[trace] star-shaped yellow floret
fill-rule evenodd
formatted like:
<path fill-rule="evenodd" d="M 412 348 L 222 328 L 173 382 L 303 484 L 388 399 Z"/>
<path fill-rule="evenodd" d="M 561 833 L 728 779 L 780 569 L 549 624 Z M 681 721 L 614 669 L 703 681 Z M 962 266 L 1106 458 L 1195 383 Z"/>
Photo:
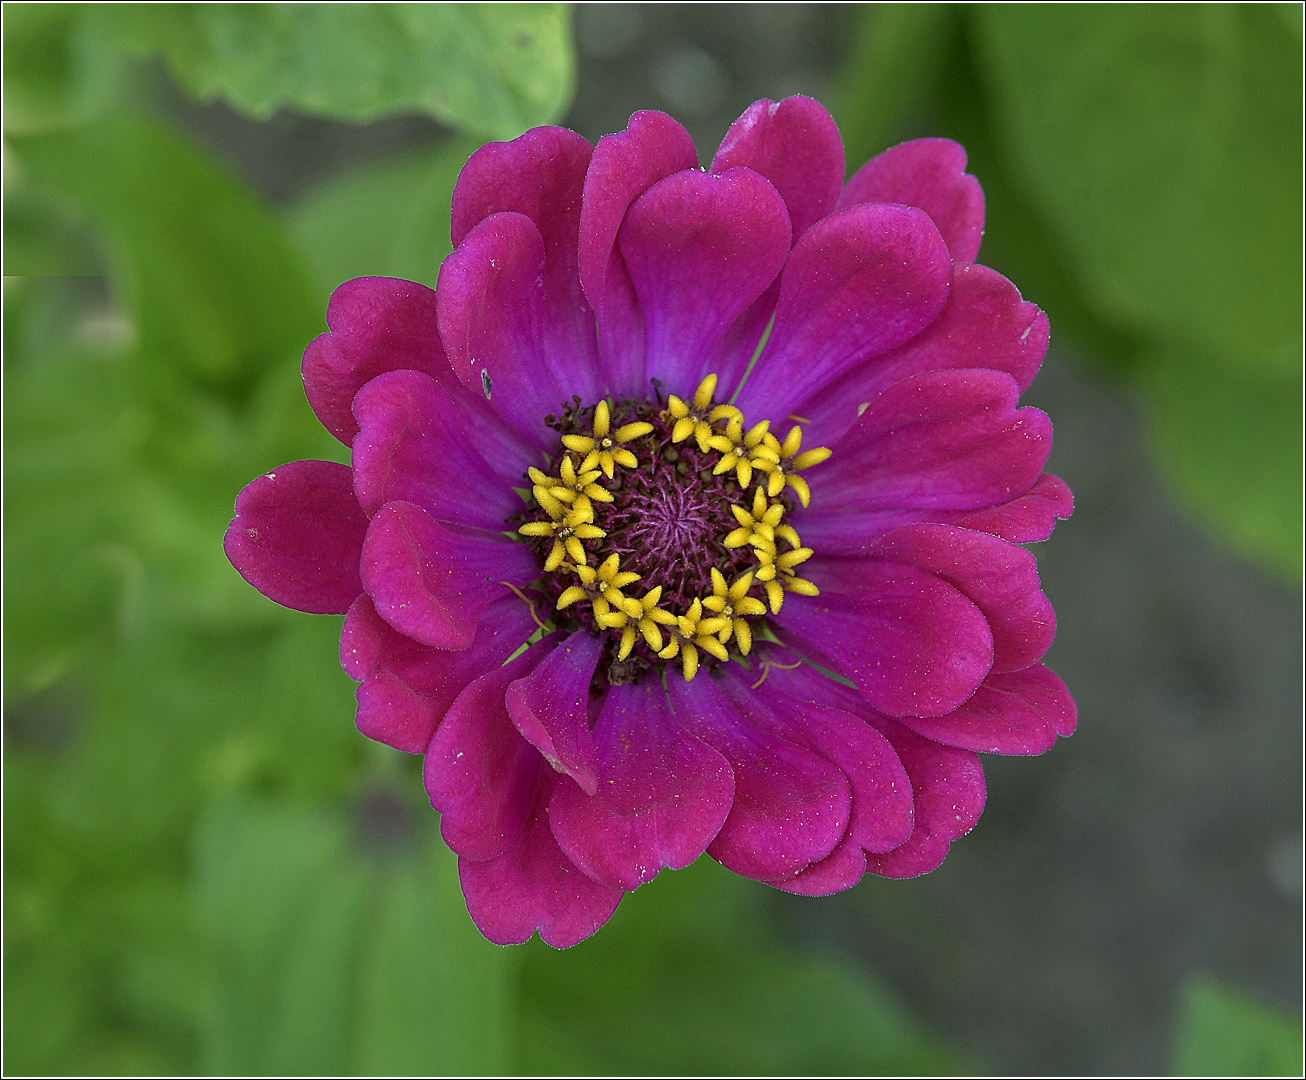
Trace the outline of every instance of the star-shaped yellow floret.
<path fill-rule="evenodd" d="M 640 579 L 638 574 L 620 571 L 619 556 L 613 552 L 596 568 L 583 564 L 570 567 L 579 580 L 579 584 L 570 586 L 561 593 L 556 606 L 560 610 L 582 600 L 588 600 L 592 603 L 596 621 L 606 626 L 614 608 L 622 610 L 627 599 L 622 592 L 622 588 Z"/>
<path fill-rule="evenodd" d="M 676 616 L 658 607 L 662 592 L 662 586 L 657 586 L 641 599 L 625 598 L 621 611 L 613 611 L 604 624 L 611 628 L 619 628 L 623 631 L 616 659 L 624 660 L 629 654 L 637 638 L 642 635 L 651 650 L 657 652 L 664 647 L 659 625 L 676 625 Z"/>
<path fill-rule="evenodd" d="M 565 455 L 559 464 L 559 477 L 553 477 L 534 467 L 528 469 L 528 475 L 533 484 L 532 492 L 538 502 L 547 509 L 546 501 L 550 499 L 575 506 L 586 505 L 588 500 L 607 502 L 613 501 L 613 495 L 597 483 L 600 473 L 598 469 L 577 469 L 571 455 Z"/>
<path fill-rule="evenodd" d="M 770 442 L 776 454 L 775 460 L 763 460 L 755 463 L 756 469 L 767 474 L 767 492 L 770 497 L 777 497 L 787 485 L 793 488 L 804 508 L 810 504 L 810 489 L 805 479 L 796 474 L 802 470 L 827 460 L 833 452 L 827 448 L 818 448 L 799 453 L 802 435 L 801 428 L 795 424 L 781 444 L 771 435 Z"/>
<path fill-rule="evenodd" d="M 639 461 L 632 451 L 621 445 L 647 434 L 653 430 L 653 425 L 647 422 L 639 421 L 624 425 L 612 432 L 610 408 L 607 401 L 603 400 L 596 406 L 591 436 L 569 435 L 562 436 L 562 442 L 566 447 L 582 456 L 582 469 L 600 469 L 608 479 L 613 479 L 616 464 L 628 468 L 636 468 Z"/>
<path fill-rule="evenodd" d="M 703 606 L 725 620 L 726 624 L 717 636 L 723 645 L 728 644 L 732 633 L 738 643 L 741 654 L 747 655 L 751 648 L 751 628 L 746 616 L 764 615 L 766 611 L 766 605 L 756 598 L 747 595 L 755 577 L 751 571 L 729 586 L 719 570 L 713 567 L 711 571 L 714 594 L 703 600 Z"/>
<path fill-rule="evenodd" d="M 764 491 L 760 487 L 754 490 L 751 510 L 732 504 L 730 509 L 740 527 L 727 534 L 723 541 L 726 547 L 737 548 L 749 545 L 763 551 L 775 552 L 775 536 L 784 515 L 784 507 L 781 503 L 770 504 Z"/>
<path fill-rule="evenodd" d="M 684 678 L 688 681 L 692 680 L 697 672 L 699 664 L 698 650 L 703 649 L 723 661 L 728 659 L 728 652 L 717 636 L 727 624 L 727 620 L 717 616 L 704 617 L 702 601 L 695 599 L 687 613 L 676 618 L 676 625 L 669 628 L 669 644 L 656 654 L 662 659 L 667 660 L 680 656 Z"/>
<path fill-rule="evenodd" d="M 690 404 L 674 395 L 670 395 L 664 416 L 674 420 L 672 432 L 672 443 L 682 442 L 693 436 L 702 452 L 706 453 L 710 447 L 710 441 L 717 433 L 713 423 L 738 417 L 742 420 L 742 413 L 735 407 L 728 405 L 711 405 L 717 382 L 717 376 L 711 373 L 699 385 Z"/>
<path fill-rule="evenodd" d="M 799 547 L 777 557 L 760 551 L 756 552 L 760 565 L 755 577 L 763 584 L 773 614 L 778 614 L 782 605 L 785 590 L 809 596 L 819 596 L 819 588 L 813 583 L 796 575 L 795 568 L 813 555 L 813 548 Z"/>
<path fill-rule="evenodd" d="M 552 548 L 544 563 L 543 569 L 547 572 L 555 570 L 568 558 L 577 567 L 587 562 L 587 553 L 581 541 L 585 539 L 598 539 L 606 536 L 606 532 L 593 525 L 592 507 L 569 507 L 555 500 L 551 500 L 551 505 L 541 502 L 552 520 L 528 522 L 519 528 L 520 533 L 527 536 L 552 537 L 554 541 Z M 555 506 L 559 512 L 555 514 Z"/>
<path fill-rule="evenodd" d="M 765 442 L 769 427 L 769 421 L 763 420 L 744 433 L 742 415 L 730 417 L 723 432 L 709 438 L 709 446 L 723 455 L 713 469 L 714 475 L 720 475 L 734 468 L 740 486 L 746 488 L 751 484 L 754 468 L 760 468 L 763 462 L 775 462 L 779 460 L 778 452 Z"/>

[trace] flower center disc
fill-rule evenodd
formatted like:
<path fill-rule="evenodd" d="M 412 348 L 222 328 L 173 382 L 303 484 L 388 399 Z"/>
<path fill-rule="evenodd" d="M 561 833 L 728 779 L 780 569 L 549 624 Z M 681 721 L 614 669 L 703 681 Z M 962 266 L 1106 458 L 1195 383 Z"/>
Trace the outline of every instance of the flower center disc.
<path fill-rule="evenodd" d="M 779 611 L 786 591 L 816 596 L 817 588 L 794 572 L 811 554 L 785 516 L 811 496 L 798 471 L 828 458 L 828 449 L 798 452 L 802 433 L 796 425 L 781 444 L 764 422 L 746 430 L 740 410 L 711 401 L 717 377 L 708 376 L 688 403 L 672 395 L 664 407 L 646 400 L 603 401 L 585 408 L 577 397 L 560 418 L 546 417 L 563 444 L 552 473 L 529 469 L 533 505 L 512 521 L 539 555 L 545 575 L 536 586 L 549 598 L 559 629 L 585 628 L 607 636 L 602 670 L 611 683 L 630 682 L 678 657 L 685 679 L 694 678 L 702 655 L 717 663 L 749 654 L 756 619 Z"/>

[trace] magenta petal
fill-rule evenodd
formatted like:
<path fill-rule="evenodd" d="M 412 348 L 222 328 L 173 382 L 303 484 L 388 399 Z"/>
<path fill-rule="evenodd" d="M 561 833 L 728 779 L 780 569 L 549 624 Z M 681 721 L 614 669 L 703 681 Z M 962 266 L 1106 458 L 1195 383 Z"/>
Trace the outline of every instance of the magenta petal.
<path fill-rule="evenodd" d="M 593 148 L 583 137 L 568 129 L 548 126 L 533 128 L 511 142 L 488 142 L 472 154 L 458 177 L 452 199 L 451 240 L 456 248 L 479 223 L 496 213 L 511 212 L 527 215 L 535 224 L 551 253 L 576 247 L 582 194 Z"/>
<path fill-rule="evenodd" d="M 810 422 L 804 429 L 814 445 L 831 445 L 854 423 L 862 408 L 895 382 L 927 371 L 975 368 L 1002 371 L 1013 377 L 1022 392 L 1029 386 L 1041 365 L 1048 343 L 1048 319 L 1034 304 L 1024 301 L 1016 287 L 995 271 L 979 265 L 954 265 L 951 293 L 937 318 L 917 336 L 895 349 L 861 363 L 836 382 L 820 388 L 796 410 Z"/>
<path fill-rule="evenodd" d="M 617 236 L 629 206 L 652 185 L 676 172 L 697 168 L 697 155 L 691 138 L 681 125 L 663 112 L 643 111 L 633 114 L 626 131 L 601 137 L 595 149 L 586 178 L 580 221 L 579 278 L 595 314 L 601 355 L 609 391 L 619 396 L 643 394 L 646 388 L 644 368 L 644 333 L 633 283 L 617 247 Z"/>
<path fill-rule="evenodd" d="M 700 678 L 691 684 L 676 678 L 667 679 L 672 708 L 677 720 L 727 759 L 735 776 L 735 797 L 730 813 L 708 851 L 713 858 L 740 875 L 773 882 L 790 878 L 805 867 L 829 856 L 844 834 L 851 810 L 850 784 L 844 774 L 828 760 L 772 732 L 773 722 L 766 715 L 766 706 L 756 697 L 743 707 L 726 697 L 711 678 Z"/>
<path fill-rule="evenodd" d="M 579 369 L 574 387 L 564 365 L 553 364 L 544 344 L 543 313 L 545 300 L 541 283 L 544 270 L 544 247 L 538 231 L 531 219 L 516 213 L 499 213 L 481 222 L 442 265 L 437 285 L 440 331 L 453 370 L 464 387 L 483 396 L 521 435 L 551 449 L 556 436 L 543 426 L 543 414 L 555 410 L 574 392 L 592 397 L 596 384 Z"/>
<path fill-rule="evenodd" d="M 513 843 L 525 821 L 534 794 L 540 762 L 539 753 L 518 733 L 508 713 L 505 697 L 507 685 L 531 672 L 556 645 L 556 636 L 542 640 L 505 665 L 488 670 L 464 688 L 450 706 L 428 746 L 423 770 L 426 789 L 433 807 L 441 813 L 441 834 L 453 851 L 472 860 L 488 860 L 501 854 Z"/>
<path fill-rule="evenodd" d="M 938 715 L 955 709 L 976 690 L 992 666 L 993 638 L 987 621 L 974 603 L 937 576 L 904 564 L 862 560 L 849 567 L 841 560 L 816 558 L 807 563 L 808 575 L 822 590 L 820 597 L 786 602 L 777 621 L 777 636 L 801 654 L 854 680 L 872 707 L 889 715 Z"/>
<path fill-rule="evenodd" d="M 349 467 L 331 462 L 310 460 L 289 463 L 252 481 L 238 495 L 235 505 L 236 514 L 224 538 L 224 552 L 242 577 L 262 593 L 283 606 L 310 613 L 342 614 L 363 590 L 358 570 L 368 521 L 354 495 Z"/>
<path fill-rule="evenodd" d="M 731 808 L 734 789 L 733 774 L 725 758 L 682 728 L 672 717 L 663 688 L 657 680 L 647 680 L 640 686 L 614 685 L 607 695 L 594 734 L 599 766 L 597 793 L 589 797 L 576 784 L 559 785 L 549 806 L 550 825 L 564 853 L 596 881 L 630 891 L 650 880 L 664 867 L 678 870 L 691 864 L 717 835 Z"/>
<path fill-rule="evenodd" d="M 677 173 L 655 184 L 629 208 L 618 241 L 638 297 L 646 334 L 646 376 L 663 381 L 668 391 L 688 398 L 708 371 L 706 367 L 730 326 L 779 274 L 790 248 L 790 228 L 783 200 L 768 181 L 747 169 L 736 169 L 719 176 L 693 170 Z M 733 376 L 713 359 L 713 366 L 727 388 Z M 749 358 L 735 361 L 734 380 L 741 376 Z"/>
<path fill-rule="evenodd" d="M 819 754 L 840 768 L 851 784 L 852 804 L 847 833 L 853 843 L 870 851 L 884 852 L 905 841 L 912 828 L 912 801 L 910 783 L 894 751 L 882 735 L 861 718 L 842 709 L 828 696 L 817 696 L 796 680 L 784 678 L 790 673 L 780 666 L 771 666 L 761 690 L 774 713 L 774 733 Z M 729 695 L 740 702 L 754 692 L 748 686 L 756 677 L 730 672 L 723 681 Z M 791 665 L 798 659 L 783 650 L 764 644 L 757 651 L 757 660 L 775 665 Z"/>
<path fill-rule="evenodd" d="M 965 172 L 966 152 L 960 145 L 948 139 L 924 138 L 901 144 L 885 151 L 862 166 L 847 183 L 839 200 L 840 208 L 866 203 L 888 203 L 917 207 L 928 213 L 946 242 L 954 263 L 973 263 L 979 251 L 984 225 L 984 196 L 978 180 Z"/>
<path fill-rule="evenodd" d="M 970 750 L 1015 755 L 1040 755 L 1054 744 L 1058 735 L 1072 734 L 1076 725 L 1076 707 L 1064 683 L 1044 665 L 1036 663 L 1020 671 L 989 675 L 976 693 L 960 707 L 945 716 L 924 718 L 903 717 L 901 722 L 919 734 L 937 742 Z"/>
<path fill-rule="evenodd" d="M 734 167 L 746 167 L 768 179 L 783 198 L 789 213 L 794 243 L 815 222 L 833 211 L 840 194 L 845 172 L 844 150 L 836 123 L 823 106 L 811 97 L 793 96 L 779 102 L 763 99 L 753 103 L 729 129 L 710 166 L 711 173 L 722 173 Z"/>
<path fill-rule="evenodd" d="M 575 632 L 528 676 L 514 682 L 507 688 L 506 701 L 513 722 L 524 737 L 531 742 L 556 770 L 572 777 L 588 795 L 593 795 L 597 787 L 598 761 L 590 727 L 589 689 L 604 641 L 583 628 Z"/>
<path fill-rule="evenodd" d="M 566 858 L 552 835 L 548 821 L 548 806 L 556 785 L 572 782 L 554 773 L 537 758 L 535 792 L 524 824 L 511 846 L 500 855 L 488 861 L 459 860 L 459 873 L 470 916 L 487 939 L 501 945 L 524 943 L 538 929 L 542 940 L 556 948 L 567 948 L 589 937 L 610 918 L 625 893 L 593 881 Z"/>
<path fill-rule="evenodd" d="M 897 723 L 886 719 L 873 721 L 894 747 L 911 780 L 915 807 L 914 829 L 908 840 L 890 853 L 866 855 L 867 871 L 886 877 L 905 878 L 927 873 L 942 863 L 952 841 L 968 833 L 981 815 L 985 799 L 984 777 L 978 757 L 972 752 L 941 745 L 919 736 Z"/>
<path fill-rule="evenodd" d="M 392 502 L 379 509 L 368 528 L 362 551 L 362 583 L 382 618 L 396 630 L 424 644 L 447 649 L 466 649 L 472 644 L 480 615 L 490 602 L 510 591 L 504 582 L 521 587 L 539 575 L 538 562 L 527 547 L 501 538 L 485 539 L 453 533 L 433 520 L 427 513 L 413 503 Z"/>
<path fill-rule="evenodd" d="M 1059 478 L 1050 474 L 1041 474 L 1030 489 L 1016 498 L 993 507 L 958 516 L 951 522 L 957 526 L 989 533 L 1015 543 L 1028 543 L 1046 540 L 1051 534 L 1058 519 L 1065 520 L 1073 513 L 1073 496 L 1068 486 Z"/>
<path fill-rule="evenodd" d="M 529 452 L 493 414 L 464 419 L 449 388 L 418 372 L 390 372 L 371 381 L 359 392 L 353 407 L 361 428 L 353 446 L 354 486 L 363 509 L 374 512 L 386 503 L 398 500 L 415 503 L 436 519 L 501 531 L 508 516 L 522 505 L 511 484 L 522 484 Z M 476 451 L 476 442 L 498 429 L 503 450 L 495 455 L 497 468 Z"/>
<path fill-rule="evenodd" d="M 1053 641 L 1056 623 L 1052 606 L 1041 591 L 1035 558 L 1029 551 L 988 534 L 950 526 L 922 524 L 895 530 L 874 543 L 875 557 L 911 564 L 941 576 L 977 605 L 989 623 L 994 643 L 993 673 L 1020 671 L 1041 658 Z"/>
<path fill-rule="evenodd" d="M 336 288 L 329 301 L 326 320 L 331 332 L 318 336 L 305 350 L 302 366 L 305 393 L 317 417 L 330 432 L 349 446 L 358 428 L 350 408 L 357 391 L 376 375 L 395 370 L 416 370 L 438 377 L 449 369 L 437 327 L 436 294 L 423 285 L 398 279 L 373 277 L 350 280 Z"/>
<path fill-rule="evenodd" d="M 565 364 L 578 391 L 589 401 L 601 386 L 594 320 L 580 284 L 578 242 L 583 190 L 593 149 L 585 139 L 567 128 L 538 126 L 508 143 L 488 143 L 474 153 L 460 175 L 453 194 L 452 240 L 459 247 L 474 228 L 492 215 L 507 212 L 529 217 L 541 237 L 543 261 L 541 284 L 543 302 L 541 328 L 543 349 L 554 364 Z"/>
<path fill-rule="evenodd" d="M 851 888 L 860 882 L 866 871 L 866 851 L 846 835 L 832 853 L 824 859 L 809 866 L 795 876 L 786 880 L 768 883 L 780 890 L 800 895 L 815 896 L 825 896 Z"/>
<path fill-rule="evenodd" d="M 837 521 L 821 523 L 822 551 L 856 550 L 866 538 L 865 525 L 856 519 L 858 514 L 917 509 L 932 511 L 971 511 L 993 506 L 1029 489 L 1040 475 L 1051 446 L 1051 424 L 1043 412 L 1029 407 L 1017 409 L 1018 388 L 1009 375 L 987 370 L 929 372 L 893 385 L 876 399 L 835 447 L 831 459 L 809 471 L 809 481 L 820 498 L 820 514 L 847 520 L 843 537 L 837 537 Z"/>
<path fill-rule="evenodd" d="M 709 169 L 716 174 L 737 167 L 746 167 L 770 180 L 784 201 L 791 221 L 792 244 L 814 223 L 834 210 L 845 172 L 843 147 L 835 122 L 816 100 L 796 95 L 777 103 L 765 99 L 751 105 L 728 131 Z M 732 389 L 755 353 L 757 345 L 774 312 L 779 292 L 777 279 L 735 323 L 721 342 L 712 363 L 721 376 L 721 387 Z"/>
<path fill-rule="evenodd" d="M 341 663 L 348 675 L 358 682 L 356 724 L 363 735 L 412 754 L 425 750 L 437 725 L 457 696 L 471 681 L 502 663 L 536 629 L 527 604 L 513 594 L 494 601 L 484 610 L 471 646 L 463 651 L 427 647 L 397 632 L 377 614 L 370 598 L 365 593 L 356 600 L 345 618 L 341 638 Z"/>
<path fill-rule="evenodd" d="M 909 341 L 932 321 L 946 302 L 952 270 L 947 250 L 927 214 L 912 208 L 879 205 L 854 207 L 834 214 L 813 225 L 796 244 L 783 273 L 772 334 L 736 402 L 750 419 L 782 419 L 820 388 L 866 359 Z"/>

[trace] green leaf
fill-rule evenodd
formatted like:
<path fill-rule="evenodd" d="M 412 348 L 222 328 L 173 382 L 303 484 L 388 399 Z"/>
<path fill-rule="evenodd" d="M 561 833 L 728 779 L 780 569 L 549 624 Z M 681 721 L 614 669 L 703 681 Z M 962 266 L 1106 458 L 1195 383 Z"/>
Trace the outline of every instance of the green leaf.
<path fill-rule="evenodd" d="M 110 638 L 117 629 L 119 607 L 134 570 L 114 541 L 121 536 L 119 507 L 115 497 L 125 485 L 125 453 L 119 429 L 124 404 L 120 366 L 102 357 L 68 357 L 34 366 L 16 365 L 6 372 L 4 402 L 4 510 L 7 523 L 4 548 L 5 694 L 34 692 L 59 680 L 94 643 Z"/>
<path fill-rule="evenodd" d="M 952 5 L 933 3 L 863 4 L 860 24 L 845 67 L 833 112 L 839 125 L 851 171 L 899 140 L 912 118 L 927 106 L 931 91 L 947 56 L 947 47 L 955 31 L 956 13 Z"/>
<path fill-rule="evenodd" d="M 1138 372 L 1150 423 L 1155 457 L 1184 500 L 1199 512 L 1226 542 L 1291 579 L 1300 579 L 1302 554 L 1302 385 L 1300 376 L 1276 382 L 1248 378 L 1217 362 L 1196 346 L 1175 346 L 1147 357 Z"/>
<path fill-rule="evenodd" d="M 313 300 L 306 270 L 278 224 L 249 192 L 231 178 L 202 151 L 160 124 L 137 117 L 113 116 L 82 129 L 12 139 L 10 144 L 33 180 L 73 200 L 101 227 L 110 244 L 143 352 L 165 371 L 180 371 L 226 393 L 241 393 L 272 364 L 293 364 L 308 341 L 321 329 L 321 316 Z"/>
<path fill-rule="evenodd" d="M 475 145 L 458 139 L 435 150 L 370 165 L 331 179 L 309 192 L 290 213 L 289 225 L 327 294 L 343 281 L 362 276 L 398 277 L 435 287 L 441 261 L 450 253 L 450 206 L 454 182 Z"/>
<path fill-rule="evenodd" d="M 570 101 L 575 76 L 568 7 L 563 4 L 388 3 L 384 4 L 204 4 L 124 5 L 118 19 L 123 37 L 141 51 L 162 51 L 180 83 L 201 100 L 222 96 L 236 108 L 262 119 L 285 105 L 315 114 L 363 121 L 398 112 L 422 111 L 454 127 L 489 138 L 511 139 L 529 127 L 557 120 Z"/>
<path fill-rule="evenodd" d="M 123 71 L 123 57 L 86 18 L 91 5 L 68 3 L 10 3 L 4 12 L 3 57 L 4 122 L 6 134 L 36 131 L 84 122 L 99 112 L 114 99 Z"/>
<path fill-rule="evenodd" d="M 690 869 L 665 875 L 625 899 L 613 921 L 591 940 L 560 954 L 534 941 L 529 947 L 524 975 L 525 1034 L 518 1071 L 525 1073 L 572 1072 L 649 1075 L 932 1074 L 966 1071 L 966 1063 L 929 1038 L 877 984 L 839 960 L 784 951 L 769 944 L 759 930 L 758 885 L 732 876 L 704 857 Z"/>
<path fill-rule="evenodd" d="M 1303 1067 L 1303 1029 L 1300 1020 L 1258 1002 L 1207 977 L 1191 979 L 1184 989 L 1174 1054 L 1173 1074 L 1179 1076 L 1301 1076 Z"/>
<path fill-rule="evenodd" d="M 218 807 L 201 828 L 198 847 L 199 918 L 217 965 L 218 981 L 211 1025 L 203 1043 L 204 1072 L 224 1074 L 493 1074 L 506 1072 L 511 954 L 488 944 L 471 927 L 459 893 L 453 856 L 429 834 L 430 811 L 413 807 L 417 819 L 410 849 L 368 850 L 358 841 L 360 821 L 324 811 L 250 802 L 229 802 Z"/>
<path fill-rule="evenodd" d="M 1116 6 L 994 5 L 973 12 L 1002 144 L 1022 182 L 1085 276 L 1095 307 L 1111 320 L 1161 338 L 1197 339 L 1218 359 L 1248 375 L 1282 379 L 1300 369 L 1301 225 L 1301 39 L 1266 5 L 1120 5 Z"/>
<path fill-rule="evenodd" d="M 1039 305 L 1049 315 L 1054 340 L 1070 339 L 1089 352 L 1095 361 L 1117 370 L 1129 369 L 1140 347 L 1136 334 L 1129 334 L 1093 307 L 1082 267 L 1071 259 L 1040 208 L 1034 204 L 1014 174 L 1012 163 L 999 144 L 985 85 L 980 75 L 974 42 L 973 9 L 967 9 L 953 32 L 936 43 L 942 55 L 941 71 L 932 104 L 937 113 L 924 130 L 933 135 L 955 138 L 968 153 L 968 170 L 981 181 L 985 198 L 985 233 L 979 261 L 1005 274 L 1022 292 L 1025 298 Z"/>

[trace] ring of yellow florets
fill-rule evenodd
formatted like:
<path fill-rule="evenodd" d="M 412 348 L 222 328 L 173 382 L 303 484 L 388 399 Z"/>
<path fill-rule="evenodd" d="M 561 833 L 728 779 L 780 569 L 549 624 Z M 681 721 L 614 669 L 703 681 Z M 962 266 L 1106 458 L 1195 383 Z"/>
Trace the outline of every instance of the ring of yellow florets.
<path fill-rule="evenodd" d="M 809 506 L 811 490 L 799 472 L 830 457 L 828 448 L 800 451 L 802 429 L 796 423 L 781 442 L 765 421 L 748 428 L 739 409 L 713 401 L 717 378 L 712 374 L 700 384 L 689 402 L 671 395 L 661 409 L 651 402 L 625 401 L 581 408 L 579 399 L 558 418 L 545 419 L 560 432 L 561 450 L 550 471 L 529 469 L 531 506 L 518 530 L 540 555 L 545 575 L 539 586 L 554 603 L 557 627 L 583 626 L 610 635 L 605 657 L 611 683 L 635 681 L 646 671 L 678 659 L 684 679 L 692 680 L 700 667 L 700 653 L 719 662 L 749 655 L 757 620 L 780 611 L 786 592 L 815 597 L 818 587 L 798 575 L 797 568 L 812 555 L 786 517 L 797 502 Z"/>

